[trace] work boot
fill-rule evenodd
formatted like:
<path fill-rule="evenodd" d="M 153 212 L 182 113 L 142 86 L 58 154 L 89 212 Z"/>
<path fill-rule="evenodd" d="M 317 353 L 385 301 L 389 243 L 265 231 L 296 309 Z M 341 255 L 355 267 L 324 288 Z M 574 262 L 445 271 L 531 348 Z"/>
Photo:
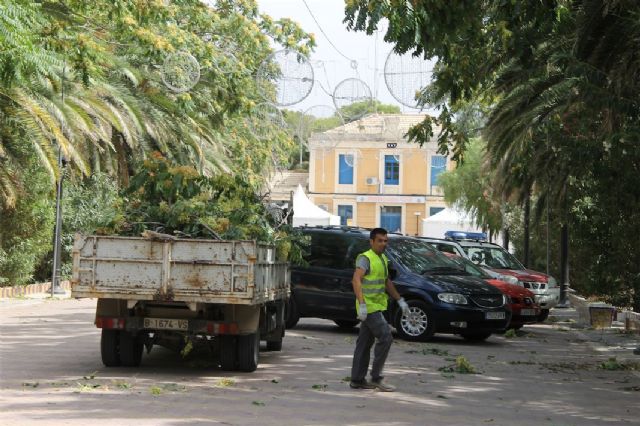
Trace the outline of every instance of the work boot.
<path fill-rule="evenodd" d="M 383 392 L 393 392 L 397 389 L 393 386 L 385 383 L 384 382 L 382 378 L 378 379 L 374 379 L 371 381 L 371 385 L 373 385 L 376 390 Z"/>
<path fill-rule="evenodd" d="M 374 389 L 377 387 L 376 386 L 366 380 L 361 380 L 363 381 L 351 381 L 349 386 L 353 389 Z"/>

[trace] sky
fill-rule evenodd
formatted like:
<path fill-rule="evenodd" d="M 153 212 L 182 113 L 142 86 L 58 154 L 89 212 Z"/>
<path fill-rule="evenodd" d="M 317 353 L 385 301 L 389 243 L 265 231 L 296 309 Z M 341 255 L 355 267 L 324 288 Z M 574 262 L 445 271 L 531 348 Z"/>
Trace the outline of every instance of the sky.
<path fill-rule="evenodd" d="M 385 61 L 393 46 L 383 41 L 384 31 L 370 36 L 363 32 L 348 31 L 344 22 L 344 0 L 306 0 L 307 8 L 303 0 L 258 0 L 260 11 L 276 19 L 286 17 L 298 22 L 303 29 L 315 35 L 317 46 L 309 57 L 314 73 L 314 83 L 312 91 L 306 99 L 286 108 L 303 111 L 317 105 L 334 106 L 331 95 L 338 84 L 345 79 L 358 78 L 366 83 L 374 97 L 384 103 L 398 105 L 404 113 L 416 113 L 420 111 L 402 105 L 395 100 L 387 88 L 383 74 Z M 353 60 L 357 65 L 357 69 L 352 68 Z M 316 23 L 311 13 L 315 16 Z M 320 30 L 319 25 L 325 33 Z"/>

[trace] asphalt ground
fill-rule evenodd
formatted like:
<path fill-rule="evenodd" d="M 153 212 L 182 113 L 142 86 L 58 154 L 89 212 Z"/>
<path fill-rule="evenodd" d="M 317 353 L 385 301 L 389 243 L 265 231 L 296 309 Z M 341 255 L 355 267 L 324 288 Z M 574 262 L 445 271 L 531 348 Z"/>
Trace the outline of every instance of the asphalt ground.
<path fill-rule="evenodd" d="M 429 343 L 394 342 L 385 368 L 386 380 L 398 388 L 394 393 L 349 389 L 348 380 L 357 329 L 341 330 L 330 321 L 304 318 L 296 328 L 287 331 L 282 352 L 261 352 L 259 369 L 253 373 L 232 373 L 219 370 L 214 355 L 205 348 L 197 348 L 185 357 L 157 346 L 143 358 L 140 368 L 106 368 L 101 363 L 99 351 L 100 331 L 93 326 L 95 300 L 52 299 L 0 299 L 0 425 L 199 425 L 599 425 L 640 424 L 640 357 L 631 352 L 639 343 L 637 335 L 627 335 L 619 329 L 598 330 L 574 329 L 570 310 L 557 311 L 548 323 L 526 327 L 516 336 L 493 336 L 483 343 L 469 343 L 456 336 L 438 335 Z"/>

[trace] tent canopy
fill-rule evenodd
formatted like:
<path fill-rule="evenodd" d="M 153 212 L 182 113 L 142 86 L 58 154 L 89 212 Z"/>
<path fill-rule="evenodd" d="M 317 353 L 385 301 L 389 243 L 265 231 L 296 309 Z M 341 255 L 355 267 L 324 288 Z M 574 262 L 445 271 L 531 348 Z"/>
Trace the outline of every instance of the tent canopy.
<path fill-rule="evenodd" d="M 298 185 L 293 197 L 293 226 L 300 226 L 307 225 L 311 226 L 318 225 L 340 225 L 340 216 L 333 215 L 317 206 L 307 197 L 301 185 Z"/>
<path fill-rule="evenodd" d="M 458 211 L 452 208 L 445 208 L 445 209 L 423 220 L 422 232 L 422 236 L 434 238 L 445 238 L 445 231 L 451 231 L 482 232 L 482 229 L 475 225 L 474 218 L 465 213 Z"/>

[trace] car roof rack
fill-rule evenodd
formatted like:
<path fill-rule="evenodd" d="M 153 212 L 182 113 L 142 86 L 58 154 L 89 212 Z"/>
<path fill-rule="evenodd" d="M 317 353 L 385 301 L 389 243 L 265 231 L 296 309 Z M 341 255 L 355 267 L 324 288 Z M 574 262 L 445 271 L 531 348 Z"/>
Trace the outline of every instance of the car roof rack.
<path fill-rule="evenodd" d="M 445 239 L 449 240 L 458 241 L 480 241 L 485 242 L 487 241 L 487 237 L 486 233 L 482 232 L 453 231 L 445 231 Z"/>

